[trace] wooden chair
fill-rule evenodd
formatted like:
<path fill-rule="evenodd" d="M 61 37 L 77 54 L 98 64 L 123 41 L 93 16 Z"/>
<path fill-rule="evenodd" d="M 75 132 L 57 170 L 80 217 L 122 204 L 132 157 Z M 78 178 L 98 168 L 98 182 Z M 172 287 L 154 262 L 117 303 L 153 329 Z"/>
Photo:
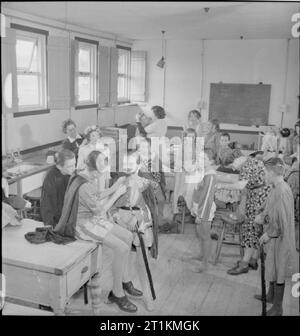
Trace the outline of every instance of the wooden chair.
<path fill-rule="evenodd" d="M 235 245 L 240 247 L 240 254 L 242 258 L 243 256 L 243 250 L 241 246 L 241 225 L 244 221 L 244 217 L 242 216 L 237 216 L 236 212 L 226 211 L 220 211 L 215 213 L 215 218 L 220 220 L 222 222 L 222 226 L 220 235 L 217 242 L 216 253 L 215 257 L 214 264 L 217 264 L 221 251 L 223 244 Z M 236 230 L 236 226 L 238 229 L 238 233 L 239 237 L 238 241 L 233 240 L 229 240 L 225 238 L 226 233 L 231 232 L 227 229 L 230 225 L 233 229 L 232 231 L 235 236 Z"/>

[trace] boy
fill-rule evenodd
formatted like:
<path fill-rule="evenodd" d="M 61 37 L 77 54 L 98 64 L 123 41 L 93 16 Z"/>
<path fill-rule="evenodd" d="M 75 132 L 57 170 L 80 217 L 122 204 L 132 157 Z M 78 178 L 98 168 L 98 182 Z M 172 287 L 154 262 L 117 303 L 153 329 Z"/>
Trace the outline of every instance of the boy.
<path fill-rule="evenodd" d="M 222 133 L 220 137 L 220 140 L 218 152 L 216 159 L 216 163 L 219 164 L 220 164 L 223 158 L 225 152 L 225 154 L 232 151 L 233 150 L 229 147 L 230 141 L 230 137 L 229 133 Z"/>
<path fill-rule="evenodd" d="M 216 187 L 216 172 L 213 163 L 212 156 L 213 158 L 213 152 L 208 149 L 204 151 L 204 175 L 203 180 L 199 183 L 194 192 L 193 197 L 193 203 L 192 214 L 194 214 L 196 218 L 196 235 L 199 240 L 202 263 L 201 266 L 193 270 L 196 272 L 202 272 L 208 270 L 208 263 L 210 255 L 211 247 L 211 238 L 210 234 L 212 222 L 216 208 L 214 200 L 215 191 Z"/>
<path fill-rule="evenodd" d="M 269 282 L 269 289 L 267 295 L 267 302 L 274 304 L 267 312 L 267 316 L 280 316 L 283 312 L 282 307 L 285 285 L 285 278 L 296 272 L 296 257 L 295 236 L 294 213 L 294 204 L 292 192 L 289 186 L 283 179 L 284 169 L 284 162 L 279 158 L 271 158 L 265 162 L 266 182 L 273 187 L 268 197 L 264 211 L 255 218 L 256 223 L 265 224 L 264 233 L 260 238 L 260 244 L 266 244 L 266 260 L 265 264 L 266 274 L 266 278 Z M 259 294 L 254 298 L 261 299 Z"/>

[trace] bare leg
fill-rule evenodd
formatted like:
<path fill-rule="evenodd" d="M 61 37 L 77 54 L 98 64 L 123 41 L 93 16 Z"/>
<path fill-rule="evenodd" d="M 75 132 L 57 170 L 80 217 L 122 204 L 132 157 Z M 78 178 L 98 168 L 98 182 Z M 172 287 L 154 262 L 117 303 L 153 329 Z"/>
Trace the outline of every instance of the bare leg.
<path fill-rule="evenodd" d="M 244 251 L 244 253 L 243 262 L 249 264 L 249 262 L 255 251 L 255 249 L 253 248 L 246 247 Z"/>
<path fill-rule="evenodd" d="M 194 269 L 198 272 L 201 272 L 207 270 L 211 251 L 211 236 L 210 238 L 211 222 L 209 221 L 201 221 L 201 223 L 200 224 L 196 224 L 196 230 L 197 234 L 200 239 L 200 248 L 201 248 L 200 252 L 202 253 L 203 259 L 202 264 L 200 268 Z"/>

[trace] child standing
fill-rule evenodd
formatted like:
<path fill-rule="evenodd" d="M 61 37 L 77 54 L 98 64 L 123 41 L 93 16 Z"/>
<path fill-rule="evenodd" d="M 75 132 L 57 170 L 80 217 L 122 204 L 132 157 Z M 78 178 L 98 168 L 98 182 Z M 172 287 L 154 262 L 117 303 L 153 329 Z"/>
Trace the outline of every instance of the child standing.
<path fill-rule="evenodd" d="M 282 307 L 285 285 L 285 278 L 296 272 L 296 256 L 295 237 L 294 214 L 294 204 L 292 192 L 290 188 L 283 178 L 284 170 L 284 162 L 279 158 L 272 158 L 265 162 L 266 180 L 268 184 L 272 185 L 272 189 L 267 199 L 266 205 L 262 214 L 256 216 L 255 221 L 258 223 L 266 223 L 265 232 L 260 238 L 260 244 L 265 244 L 266 256 L 266 260 L 265 264 L 266 270 L 266 278 L 269 282 L 269 289 L 267 295 L 267 302 L 272 303 L 272 308 L 267 311 L 267 316 L 280 316 L 283 312 Z M 261 299 L 261 296 L 254 296 L 258 299 Z"/>
<path fill-rule="evenodd" d="M 200 250 L 202 262 L 201 266 L 193 270 L 197 272 L 202 272 L 208 270 L 208 263 L 210 255 L 211 249 L 211 239 L 210 234 L 212 222 L 216 208 L 215 204 L 214 199 L 216 184 L 216 171 L 214 167 L 212 158 L 214 154 L 211 150 L 204 150 L 204 176 L 202 180 L 198 185 L 194 192 L 193 199 L 193 204 L 192 213 L 196 218 L 196 235 L 199 240 L 200 246 Z"/>

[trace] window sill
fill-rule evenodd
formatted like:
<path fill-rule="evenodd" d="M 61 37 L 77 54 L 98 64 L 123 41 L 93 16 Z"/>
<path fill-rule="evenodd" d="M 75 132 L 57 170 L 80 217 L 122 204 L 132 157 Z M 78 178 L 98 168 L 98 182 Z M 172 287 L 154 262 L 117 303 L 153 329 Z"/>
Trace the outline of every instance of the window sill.
<path fill-rule="evenodd" d="M 132 102 L 127 101 L 129 102 L 118 102 L 118 107 L 127 106 L 135 106 L 139 104 Z"/>
<path fill-rule="evenodd" d="M 99 104 L 89 104 L 87 105 L 79 105 L 75 106 L 75 110 L 80 110 L 84 109 L 97 108 L 99 107 Z"/>
<path fill-rule="evenodd" d="M 21 117 L 36 115 L 45 114 L 50 113 L 50 109 L 43 109 L 39 110 L 33 110 L 29 111 L 17 112 L 13 113 L 13 116 L 14 118 Z"/>

